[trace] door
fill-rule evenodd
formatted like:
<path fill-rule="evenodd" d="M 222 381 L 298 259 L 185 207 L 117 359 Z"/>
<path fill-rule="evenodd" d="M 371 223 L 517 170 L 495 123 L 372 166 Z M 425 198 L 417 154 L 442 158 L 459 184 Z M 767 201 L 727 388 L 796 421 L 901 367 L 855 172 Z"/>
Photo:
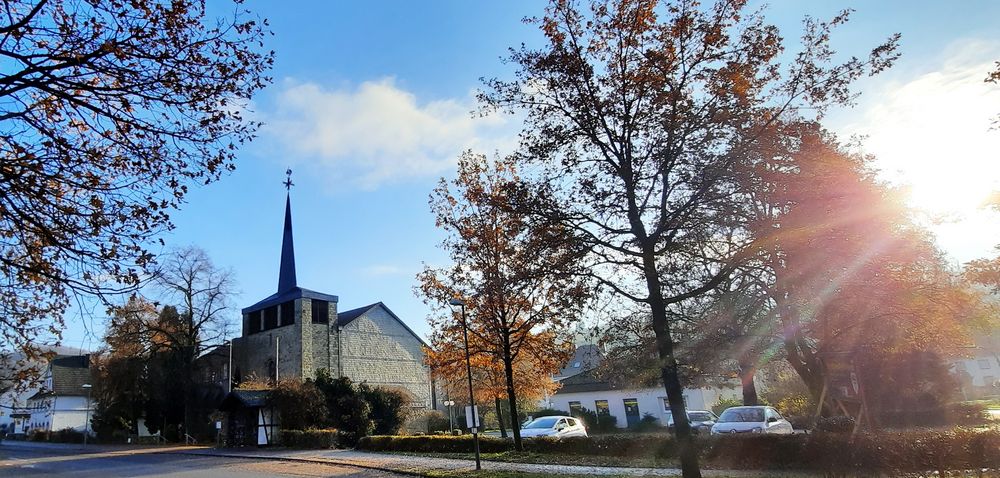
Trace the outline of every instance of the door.
<path fill-rule="evenodd" d="M 632 427 L 638 425 L 640 418 L 640 414 L 637 399 L 633 398 L 627 398 L 623 400 L 625 411 L 627 426 Z"/>

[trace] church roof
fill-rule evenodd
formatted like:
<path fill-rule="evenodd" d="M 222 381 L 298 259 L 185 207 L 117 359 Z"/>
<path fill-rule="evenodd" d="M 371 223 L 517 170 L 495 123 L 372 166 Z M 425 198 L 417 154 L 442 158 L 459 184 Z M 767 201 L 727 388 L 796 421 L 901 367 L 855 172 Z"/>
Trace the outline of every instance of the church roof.
<path fill-rule="evenodd" d="M 297 286 L 290 202 L 290 196 L 286 194 L 286 201 L 280 262 L 278 288 L 277 292 L 248 307 L 242 309 L 242 313 L 249 313 L 300 298 L 306 298 L 338 303 L 339 298 L 334 295 L 322 293 L 303 288 Z M 288 186 L 292 185 L 289 180 Z"/>
<path fill-rule="evenodd" d="M 242 313 L 249 313 L 292 300 L 299 298 L 306 298 L 326 301 L 331 302 L 339 302 L 339 296 L 317 292 L 312 290 L 299 287 L 296 287 L 288 291 L 276 293 L 248 307 L 242 309 Z"/>
<path fill-rule="evenodd" d="M 347 325 L 359 317 L 371 310 L 380 307 L 384 310 L 394 319 L 400 324 L 413 336 L 425 346 L 427 346 L 426 342 L 410 328 L 393 312 L 382 302 L 378 302 L 358 308 L 342 312 L 338 312 L 337 317 L 338 326 L 343 327 Z"/>

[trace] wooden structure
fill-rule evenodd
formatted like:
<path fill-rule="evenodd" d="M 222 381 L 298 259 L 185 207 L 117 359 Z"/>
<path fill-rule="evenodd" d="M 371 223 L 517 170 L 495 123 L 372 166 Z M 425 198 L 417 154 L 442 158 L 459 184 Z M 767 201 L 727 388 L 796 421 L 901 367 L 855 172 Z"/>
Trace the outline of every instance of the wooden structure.
<path fill-rule="evenodd" d="M 819 353 L 825 379 L 814 419 L 819 418 L 824 407 L 855 420 L 852 435 L 856 434 L 862 426 L 872 429 L 873 423 L 865 395 L 865 390 L 856 365 L 859 351 L 843 351 Z"/>
<path fill-rule="evenodd" d="M 276 444 L 278 440 L 279 423 L 277 413 L 267 402 L 269 391 L 265 390 L 234 390 L 228 394 L 220 405 L 219 409 L 227 414 L 226 429 L 227 444 L 231 446 L 266 446 Z"/>

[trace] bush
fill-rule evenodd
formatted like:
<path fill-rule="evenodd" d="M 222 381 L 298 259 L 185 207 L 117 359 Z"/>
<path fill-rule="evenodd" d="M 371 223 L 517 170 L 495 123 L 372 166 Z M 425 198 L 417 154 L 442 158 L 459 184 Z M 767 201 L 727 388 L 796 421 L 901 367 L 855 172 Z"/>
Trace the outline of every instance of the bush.
<path fill-rule="evenodd" d="M 441 411 L 434 410 L 427 413 L 427 433 L 441 433 L 446 432 L 450 433 L 450 426 L 451 424 L 449 418 Z"/>
<path fill-rule="evenodd" d="M 738 406 L 742 406 L 743 404 L 741 399 L 720 397 L 717 403 L 712 406 L 712 412 L 717 415 L 721 415 L 727 408 Z"/>
<path fill-rule="evenodd" d="M 374 423 L 373 433 L 379 435 L 393 435 L 399 432 L 407 418 L 410 410 L 407 404 L 413 399 L 408 393 L 400 389 L 391 389 L 370 386 L 365 383 L 358 385 L 358 390 L 362 398 L 367 401 L 371 409 L 371 417 Z"/>
<path fill-rule="evenodd" d="M 662 426 L 657 418 L 651 414 L 647 413 L 642 416 L 639 422 L 629 428 L 631 431 L 639 433 L 647 433 L 660 431 L 664 431 L 665 427 Z"/>
<path fill-rule="evenodd" d="M 833 416 L 831 417 L 822 417 L 817 420 L 815 428 L 820 431 L 832 433 L 849 433 L 853 432 L 856 423 L 853 418 L 846 416 Z"/>
<path fill-rule="evenodd" d="M 30 441 L 43 442 L 68 443 L 83 443 L 84 433 L 80 431 L 70 428 L 66 428 L 59 430 L 50 432 L 41 430 L 30 430 L 26 438 Z"/>
<path fill-rule="evenodd" d="M 975 426 L 987 423 L 989 420 L 986 403 L 981 401 L 974 401 L 970 402 L 961 402 L 952 404 L 948 407 L 949 421 L 955 424 L 965 426 Z"/>
<path fill-rule="evenodd" d="M 572 415 L 581 420 L 589 433 L 599 433 L 597 434 L 611 433 L 617 431 L 616 423 L 616 418 L 606 411 L 599 413 L 582 407 L 580 410 Z"/>
<path fill-rule="evenodd" d="M 471 435 L 452 436 L 444 435 L 426 435 L 424 436 L 370 436 L 361 438 L 357 444 L 357 449 L 372 451 L 394 451 L 417 452 L 446 453 L 470 453 L 474 451 L 474 441 Z M 480 450 L 484 453 L 495 453 L 508 451 L 514 448 L 512 441 L 496 437 L 480 436 Z"/>
<path fill-rule="evenodd" d="M 321 449 L 327 449 L 336 447 L 338 443 L 338 431 L 334 429 L 309 429 L 305 430 L 281 430 L 279 433 L 280 443 L 284 446 L 292 448 Z"/>
<path fill-rule="evenodd" d="M 542 417 L 551 416 L 570 416 L 569 412 L 562 410 L 547 408 L 543 408 L 527 414 L 533 418 L 533 419 Z"/>
<path fill-rule="evenodd" d="M 297 379 L 286 379 L 281 381 L 269 392 L 267 400 L 269 405 L 273 407 L 279 414 L 282 428 L 293 430 L 303 430 L 325 425 L 329 419 L 324 395 L 311 380 L 301 381 Z"/>

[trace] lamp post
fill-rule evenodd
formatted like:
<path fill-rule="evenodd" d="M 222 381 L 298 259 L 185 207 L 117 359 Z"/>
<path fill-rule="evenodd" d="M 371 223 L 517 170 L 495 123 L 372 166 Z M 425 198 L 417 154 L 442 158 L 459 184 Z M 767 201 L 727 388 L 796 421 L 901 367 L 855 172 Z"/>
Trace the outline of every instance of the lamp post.
<path fill-rule="evenodd" d="M 450 425 L 449 434 L 452 434 L 452 430 L 454 430 L 452 408 L 456 403 L 452 400 L 446 400 L 443 404 L 448 407 L 449 423 Z"/>
<path fill-rule="evenodd" d="M 470 407 L 473 425 L 472 429 L 474 438 L 474 442 L 476 462 L 476 470 L 481 470 L 480 455 L 480 449 L 478 435 L 478 427 L 479 421 L 476 415 L 476 406 L 474 398 L 471 371 L 467 325 L 464 300 L 456 299 L 451 299 L 448 303 L 452 306 L 456 306 L 461 307 L 461 314 L 463 330 L 463 337 L 465 348 L 468 382 L 469 387 Z"/>
<path fill-rule="evenodd" d="M 228 376 L 228 381 L 227 392 L 232 392 L 232 363 L 233 341 L 228 339 L 228 366 L 227 370 Z"/>
<path fill-rule="evenodd" d="M 80 387 L 87 390 L 87 398 L 85 416 L 85 427 L 84 440 L 83 445 L 86 446 L 88 442 L 89 432 L 89 420 L 91 397 L 91 393 L 92 385 L 88 383 L 89 384 L 84 384 Z"/>

